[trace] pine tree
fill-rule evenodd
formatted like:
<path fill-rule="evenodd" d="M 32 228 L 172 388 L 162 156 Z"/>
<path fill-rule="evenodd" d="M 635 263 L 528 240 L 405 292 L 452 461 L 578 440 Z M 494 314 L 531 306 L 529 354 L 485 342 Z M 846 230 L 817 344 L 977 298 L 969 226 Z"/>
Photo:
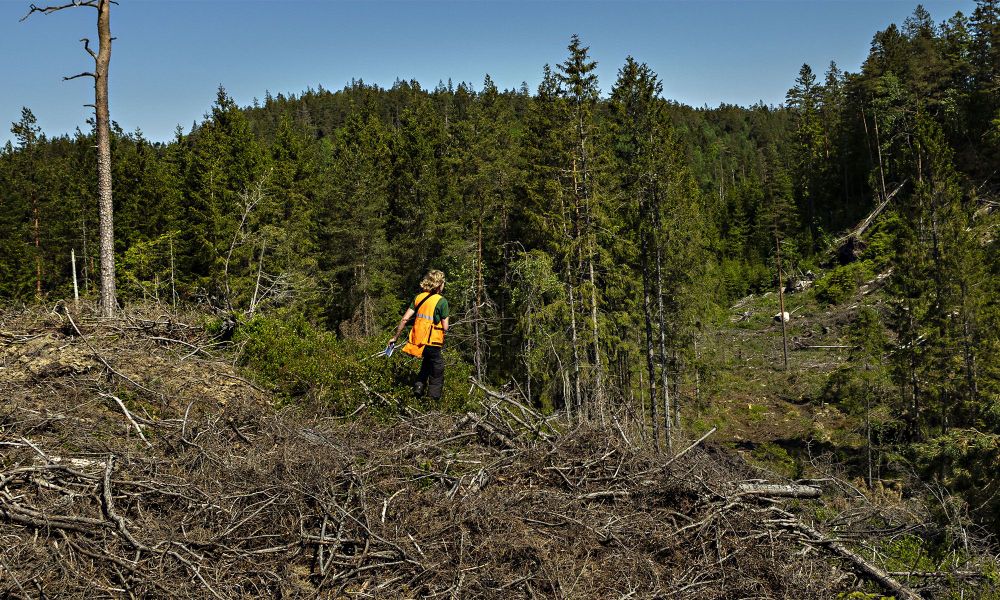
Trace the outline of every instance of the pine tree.
<path fill-rule="evenodd" d="M 89 38 L 82 39 L 85 51 L 94 59 L 94 70 L 66 78 L 91 77 L 95 82 L 95 100 L 93 105 L 95 113 L 94 128 L 97 149 L 96 162 L 96 177 L 99 203 L 100 281 L 101 315 L 111 317 L 118 308 L 116 291 L 112 189 L 111 136 L 108 83 L 112 41 L 110 29 L 110 7 L 113 0 L 79 0 L 70 4 L 41 6 L 31 5 L 26 18 L 35 13 L 48 14 L 79 6 L 97 9 L 98 50 L 91 50 Z"/>

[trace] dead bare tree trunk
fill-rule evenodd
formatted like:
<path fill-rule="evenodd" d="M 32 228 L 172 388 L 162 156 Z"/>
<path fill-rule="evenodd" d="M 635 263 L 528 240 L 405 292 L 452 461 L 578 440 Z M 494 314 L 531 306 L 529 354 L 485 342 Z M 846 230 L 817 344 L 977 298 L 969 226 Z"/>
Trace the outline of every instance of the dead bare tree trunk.
<path fill-rule="evenodd" d="M 566 252 L 565 260 L 566 266 L 566 289 L 569 303 L 571 344 L 573 357 L 572 374 L 572 391 L 566 402 L 567 418 L 572 422 L 575 410 L 578 414 L 582 405 L 580 379 L 580 361 L 578 345 L 578 334 L 576 320 L 576 312 L 573 288 L 572 249 Z M 566 220 L 567 209 L 560 195 L 560 213 L 564 239 L 569 240 L 575 243 L 577 235 L 570 236 Z"/>
<path fill-rule="evenodd" d="M 262 268 L 266 244 L 266 237 L 263 237 L 261 241 L 261 249 L 258 264 L 258 269 L 254 291 L 250 305 L 249 312 L 249 317 L 253 317 L 257 307 L 262 276 L 263 272 Z M 173 259 L 171 253 L 171 267 L 172 269 L 171 276 L 173 276 Z"/>
<path fill-rule="evenodd" d="M 484 288 L 482 263 L 483 259 L 483 238 L 482 223 L 481 218 L 477 225 L 477 245 L 476 264 L 475 303 L 473 309 L 473 360 L 477 378 L 481 381 L 484 377 L 484 360 L 481 337 L 481 312 L 483 300 L 483 292 Z M 485 208 L 480 204 L 480 216 Z"/>
<path fill-rule="evenodd" d="M 172 306 L 176 309 L 177 296 L 175 282 L 175 267 L 173 245 L 173 233 L 169 239 L 170 263 L 170 272 L 171 292 Z"/>
<path fill-rule="evenodd" d="M 101 273 L 100 303 L 102 316 L 111 317 L 117 309 L 114 251 L 113 216 L 108 84 L 108 77 L 111 52 L 110 15 L 110 0 L 98 0 L 98 26 L 99 48 L 96 55 L 91 53 L 95 60 L 95 99 L 99 209 L 99 226 Z"/>
<path fill-rule="evenodd" d="M 79 291 L 77 277 L 77 272 L 75 254 L 75 248 L 71 250 L 71 259 L 72 277 L 74 296 L 74 305 L 77 310 L 79 309 Z"/>
<path fill-rule="evenodd" d="M 99 210 L 100 276 L 100 303 L 102 316 L 112 316 L 117 309 L 115 275 L 110 135 L 108 80 L 112 38 L 110 31 L 110 6 L 113 0 L 76 0 L 62 5 L 38 6 L 32 4 L 28 13 L 22 20 L 37 12 L 47 15 L 67 8 L 84 7 L 96 8 L 98 15 L 97 25 L 99 45 L 96 53 L 91 48 L 89 39 L 83 38 L 84 49 L 95 61 L 95 70 L 63 78 L 67 80 L 90 76 L 95 81 L 95 132 L 97 144 L 97 181 Z"/>
<path fill-rule="evenodd" d="M 579 343 L 576 319 L 576 311 L 572 283 L 567 284 L 570 303 L 571 329 L 571 342 L 573 353 L 573 399 L 574 409 L 577 415 L 578 420 L 582 420 L 583 416 L 583 407 L 581 385 L 581 362 L 579 354 Z M 572 420 L 572 413 L 570 417 Z"/>
<path fill-rule="evenodd" d="M 89 257 L 87 245 L 87 241 L 88 233 L 86 223 L 86 218 L 84 215 L 81 219 L 82 229 L 82 249 L 83 253 L 82 262 L 82 270 L 84 289 L 84 293 L 89 293 L 89 276 L 88 261 Z"/>
<path fill-rule="evenodd" d="M 588 237 L 590 248 L 589 270 L 591 303 L 591 320 L 593 337 L 594 369 L 594 383 L 593 402 L 603 419 L 605 399 L 603 378 L 599 339 L 597 290 L 594 267 L 594 260 L 593 241 Z"/>

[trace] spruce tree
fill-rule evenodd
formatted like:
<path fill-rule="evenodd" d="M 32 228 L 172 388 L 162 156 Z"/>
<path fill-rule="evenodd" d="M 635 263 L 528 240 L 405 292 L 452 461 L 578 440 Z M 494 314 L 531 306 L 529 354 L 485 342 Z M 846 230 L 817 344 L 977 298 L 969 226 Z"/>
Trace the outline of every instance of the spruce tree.
<path fill-rule="evenodd" d="M 823 88 L 816 83 L 816 78 L 810 66 L 803 64 L 794 85 L 786 94 L 786 103 L 794 115 L 795 127 L 795 147 L 793 155 L 795 159 L 796 194 L 811 237 L 810 243 L 814 243 L 819 225 L 817 210 L 817 202 L 821 195 L 822 185 L 821 173 L 825 161 L 824 150 L 825 145 L 820 111 Z"/>
<path fill-rule="evenodd" d="M 661 106 L 659 102 L 662 84 L 647 65 L 637 63 L 630 55 L 620 70 L 610 98 L 612 143 L 614 149 L 615 169 L 619 176 L 616 187 L 627 209 L 628 221 L 622 230 L 629 232 L 637 251 L 637 262 L 630 265 L 641 273 L 642 307 L 645 341 L 644 351 L 650 400 L 649 409 L 654 447 L 659 448 L 661 420 L 657 409 L 661 392 L 664 396 L 664 409 L 669 406 L 668 388 L 660 384 L 661 378 L 656 369 L 656 340 L 654 330 L 657 292 L 655 266 L 659 248 L 659 202 L 663 195 L 658 167 L 660 158 L 665 150 L 663 146 L 664 132 L 661 128 Z M 664 411 L 665 438 L 669 444 L 671 438 L 669 412 Z M 666 369 L 660 356 L 660 370 Z"/>
<path fill-rule="evenodd" d="M 594 115 L 599 94 L 597 77 L 594 72 L 598 63 L 589 58 L 589 47 L 582 46 L 579 37 L 574 34 L 567 48 L 571 54 L 559 66 L 558 80 L 562 84 L 570 113 L 570 129 L 566 132 L 570 139 L 570 163 L 562 166 L 570 173 L 570 195 L 573 224 L 572 230 L 577 276 L 585 279 L 586 283 L 579 291 L 581 310 L 585 302 L 589 304 L 590 337 L 589 352 L 593 380 L 590 386 L 592 397 L 588 399 L 585 409 L 590 414 L 603 407 L 605 396 L 599 325 L 598 284 L 595 273 L 595 263 L 601 260 L 597 232 L 602 218 L 595 164 L 596 159 Z"/>
<path fill-rule="evenodd" d="M 903 198 L 898 214 L 902 227 L 897 235 L 893 291 L 898 300 L 892 324 L 899 337 L 900 350 L 895 354 L 895 376 L 902 392 L 911 438 L 918 439 L 932 432 L 945 432 L 950 426 L 970 424 L 979 408 L 979 323 L 984 298 L 981 284 L 985 260 L 980 243 L 972 233 L 972 204 L 965 202 L 953 165 L 953 152 L 947 144 L 940 126 L 924 112 L 918 115 L 910 165 L 913 181 L 912 191 Z"/>
<path fill-rule="evenodd" d="M 184 270 L 195 277 L 196 294 L 207 296 L 212 303 L 230 309 L 249 300 L 253 277 L 250 263 L 254 254 L 246 236 L 256 224 L 250 221 L 259 216 L 262 196 L 255 201 L 255 196 L 266 193 L 265 180 L 269 170 L 263 148 L 252 132 L 247 118 L 224 89 L 220 87 L 208 119 L 189 135 L 190 153 L 185 165 L 185 222 L 189 224 L 182 237 L 186 257 Z"/>

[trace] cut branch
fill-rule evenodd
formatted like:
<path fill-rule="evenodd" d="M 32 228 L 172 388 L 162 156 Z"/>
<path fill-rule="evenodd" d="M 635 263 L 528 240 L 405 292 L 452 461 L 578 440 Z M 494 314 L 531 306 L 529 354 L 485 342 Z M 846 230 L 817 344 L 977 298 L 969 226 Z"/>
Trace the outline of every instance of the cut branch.
<path fill-rule="evenodd" d="M 675 461 L 683 456 L 688 452 L 700 444 L 709 437 L 716 432 L 717 428 L 718 427 L 714 427 L 706 433 L 700 438 L 690 445 L 666 462 L 665 466 L 668 466 Z"/>
<path fill-rule="evenodd" d="M 114 395 L 106 393 L 101 393 L 100 396 L 113 400 L 124 415 L 136 431 L 146 446 L 148 448 L 152 448 L 152 444 L 148 441 L 139 425 L 125 406 L 121 399 Z"/>
<path fill-rule="evenodd" d="M 142 385 L 116 370 L 106 360 L 96 349 L 78 327 L 74 321 L 68 310 L 65 310 L 66 314 L 74 330 L 81 338 L 99 361 L 111 372 L 138 388 L 149 393 L 162 398 L 162 395 Z"/>
<path fill-rule="evenodd" d="M 782 521 L 782 525 L 800 533 L 811 543 L 825 547 L 834 554 L 848 561 L 859 573 L 876 582 L 901 600 L 922 600 L 918 594 L 895 579 L 888 573 L 876 566 L 835 540 L 828 538 L 820 532 L 795 518 Z"/>

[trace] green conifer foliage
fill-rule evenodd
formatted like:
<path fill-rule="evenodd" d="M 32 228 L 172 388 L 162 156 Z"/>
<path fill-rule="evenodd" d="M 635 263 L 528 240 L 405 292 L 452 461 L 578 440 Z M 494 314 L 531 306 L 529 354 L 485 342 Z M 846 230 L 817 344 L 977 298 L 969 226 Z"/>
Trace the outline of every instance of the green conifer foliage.
<path fill-rule="evenodd" d="M 579 375 L 575 376 L 575 400 L 578 409 L 593 417 L 605 402 L 604 369 L 602 362 L 600 311 L 598 290 L 602 287 L 596 276 L 597 266 L 604 259 L 597 232 L 603 228 L 604 202 L 596 167 L 599 161 L 595 113 L 599 92 L 597 77 L 594 71 L 598 63 L 590 59 L 588 47 L 582 46 L 578 35 L 573 35 L 567 49 L 571 54 L 559 65 L 556 77 L 563 87 L 562 92 L 568 104 L 569 128 L 562 134 L 569 138 L 569 162 L 560 165 L 566 176 L 568 207 L 570 214 L 570 257 L 567 272 L 568 293 L 571 300 L 571 324 L 574 352 L 574 374 L 580 371 L 580 354 L 587 353 L 589 378 L 582 392 Z M 578 311 L 580 316 L 578 325 L 576 315 Z"/>
<path fill-rule="evenodd" d="M 386 175 L 390 166 L 390 137 L 376 117 L 354 115 L 338 133 L 331 149 L 330 164 L 324 174 L 327 184 L 322 193 L 320 208 L 317 214 L 320 266 L 327 276 L 327 312 L 332 325 L 336 325 L 341 333 L 350 337 L 370 337 L 387 325 L 395 317 L 398 300 L 394 293 L 401 288 L 394 273 L 396 248 L 391 247 L 387 234 L 389 197 Z"/>
<path fill-rule="evenodd" d="M 41 191 L 35 166 L 40 163 L 38 143 L 44 140 L 33 112 L 24 106 L 21 119 L 12 125 L 10 130 L 14 135 L 17 143 L 16 150 L 9 143 L 3 154 L 4 169 L 0 173 L 3 180 L 2 210 L 0 214 L 0 229 L 5 257 L 9 257 L 4 269 L 7 274 L 2 284 L 8 298 L 27 300 L 41 295 L 42 273 L 40 214 Z M 39 226 L 35 226 L 38 217 Z"/>
<path fill-rule="evenodd" d="M 266 155 L 251 130 L 247 118 L 221 86 L 209 119 L 188 136 L 189 155 L 186 161 L 184 211 L 184 221 L 189 225 L 182 233 L 184 263 L 181 270 L 189 276 L 193 295 L 206 296 L 212 303 L 231 308 L 234 301 L 234 294 L 247 296 L 246 282 L 233 288 L 234 278 L 250 276 L 251 244 L 244 243 L 263 199 L 259 194 L 268 174 Z"/>
<path fill-rule="evenodd" d="M 945 433 L 949 427 L 973 424 L 979 396 L 978 370 L 979 352 L 976 342 L 980 319 L 985 258 L 981 244 L 972 233 L 971 205 L 964 201 L 952 163 L 952 154 L 939 125 L 922 112 L 918 117 L 911 161 L 913 188 L 899 207 L 901 228 L 898 233 L 893 278 L 894 291 L 898 299 L 893 322 L 901 347 L 895 358 L 895 377 L 902 391 L 912 436 L 919 438 L 935 432 Z"/>
<path fill-rule="evenodd" d="M 822 193 L 822 174 L 827 157 L 824 152 L 825 142 L 820 111 L 822 100 L 823 88 L 816 83 L 816 78 L 810 66 L 805 64 L 801 68 L 794 87 L 789 90 L 786 97 L 786 103 L 794 115 L 796 144 L 793 153 L 796 160 L 794 171 L 800 206 L 811 236 L 815 238 L 819 224 L 817 209 L 817 201 Z"/>

